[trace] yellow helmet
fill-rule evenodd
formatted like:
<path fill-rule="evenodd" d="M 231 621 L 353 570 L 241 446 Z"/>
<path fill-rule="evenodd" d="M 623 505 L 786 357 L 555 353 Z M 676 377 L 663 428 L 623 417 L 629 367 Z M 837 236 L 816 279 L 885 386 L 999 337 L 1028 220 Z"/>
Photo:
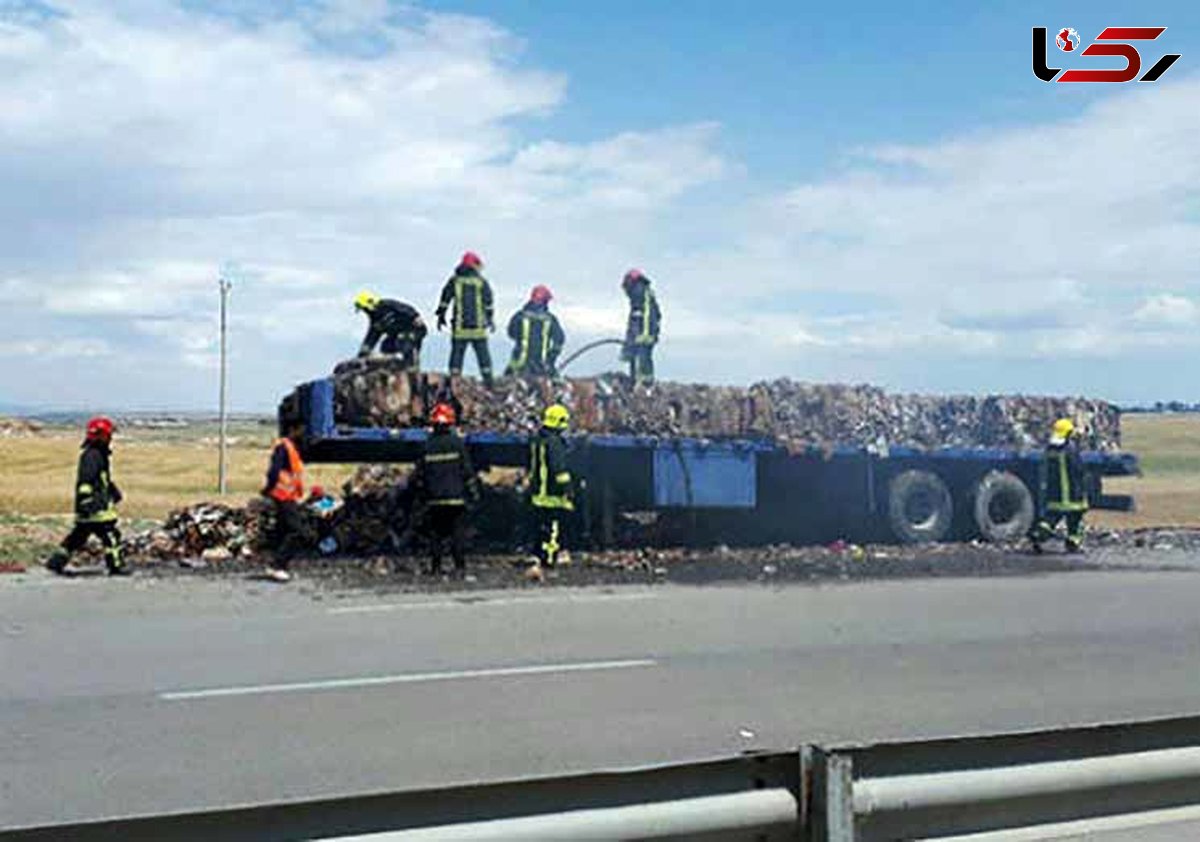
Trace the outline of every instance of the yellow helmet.
<path fill-rule="evenodd" d="M 570 418 L 569 410 L 564 406 L 560 404 L 553 404 L 545 409 L 543 419 L 543 426 L 550 429 L 559 430 L 564 430 L 568 427 Z"/>
<path fill-rule="evenodd" d="M 364 290 L 360 292 L 355 296 L 354 303 L 355 309 L 369 312 L 375 309 L 379 304 L 381 300 L 380 296 L 373 292 Z"/>
<path fill-rule="evenodd" d="M 1062 443 L 1067 441 L 1075 432 L 1075 426 L 1072 420 L 1068 418 L 1061 418 L 1055 421 L 1052 430 L 1051 441 L 1055 443 Z"/>

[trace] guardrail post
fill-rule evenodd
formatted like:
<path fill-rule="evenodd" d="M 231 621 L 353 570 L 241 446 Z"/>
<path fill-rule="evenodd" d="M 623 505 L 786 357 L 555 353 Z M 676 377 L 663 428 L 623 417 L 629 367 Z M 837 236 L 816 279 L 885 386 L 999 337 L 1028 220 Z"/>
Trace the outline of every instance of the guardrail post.
<path fill-rule="evenodd" d="M 849 755 L 826 752 L 818 747 L 812 750 L 812 803 L 809 815 L 809 842 L 856 842 L 853 798 L 853 761 Z"/>

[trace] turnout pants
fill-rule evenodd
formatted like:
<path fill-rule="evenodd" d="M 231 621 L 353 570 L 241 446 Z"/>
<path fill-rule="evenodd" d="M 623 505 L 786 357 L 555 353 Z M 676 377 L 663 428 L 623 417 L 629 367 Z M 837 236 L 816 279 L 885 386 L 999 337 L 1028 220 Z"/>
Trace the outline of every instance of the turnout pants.
<path fill-rule="evenodd" d="M 633 345 L 629 350 L 630 377 L 636 383 L 652 383 L 654 379 L 653 345 Z"/>
<path fill-rule="evenodd" d="M 535 553 L 540 563 L 546 566 L 553 566 L 558 563 L 559 556 L 564 547 L 564 526 L 572 512 L 564 509 L 547 507 L 533 507 L 536 513 L 538 533 Z"/>
<path fill-rule="evenodd" d="M 1065 544 L 1068 549 L 1081 549 L 1084 539 L 1084 529 L 1083 522 L 1086 511 L 1049 511 L 1044 513 L 1033 528 L 1031 537 L 1034 544 L 1039 545 L 1054 536 L 1056 527 L 1065 519 L 1067 528 Z"/>
<path fill-rule="evenodd" d="M 448 542 L 456 572 L 462 572 L 465 568 L 466 536 L 466 516 L 465 507 L 460 505 L 430 505 L 427 515 L 431 561 L 431 572 L 437 573 L 441 572 L 443 553 Z"/>
<path fill-rule="evenodd" d="M 110 571 L 124 568 L 124 563 L 121 556 L 121 537 L 116 520 L 96 522 L 88 521 L 77 521 L 72 530 L 61 543 L 61 548 L 69 556 L 84 548 L 89 538 L 95 534 L 104 546 L 106 566 Z"/>
<path fill-rule="evenodd" d="M 273 569 L 287 570 L 292 559 L 301 554 L 311 543 L 311 531 L 304 511 L 299 503 L 294 501 L 281 501 L 272 498 L 274 521 L 270 545 L 274 553 Z"/>
<path fill-rule="evenodd" d="M 451 375 L 461 375 L 463 367 L 467 346 L 471 346 L 474 350 L 481 378 L 488 387 L 493 383 L 493 370 L 491 357 L 487 338 L 478 339 L 452 339 L 449 369 Z"/>
<path fill-rule="evenodd" d="M 383 338 L 380 347 L 380 351 L 385 354 L 389 354 L 399 356 L 409 368 L 419 368 L 420 360 L 420 345 L 405 337 L 393 335 L 388 335 Z"/>

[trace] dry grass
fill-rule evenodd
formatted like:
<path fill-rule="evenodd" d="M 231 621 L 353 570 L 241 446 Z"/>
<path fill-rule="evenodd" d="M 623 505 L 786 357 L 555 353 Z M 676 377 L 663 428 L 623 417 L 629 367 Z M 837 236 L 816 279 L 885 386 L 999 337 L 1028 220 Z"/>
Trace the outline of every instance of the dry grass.
<path fill-rule="evenodd" d="M 1144 476 L 1137 478 L 1113 478 L 1105 481 L 1105 491 L 1111 493 L 1134 494 L 1139 510 L 1133 513 L 1095 512 L 1088 518 L 1094 526 L 1109 528 L 1133 528 L 1155 526 L 1187 526 L 1200 527 L 1200 415 L 1126 415 L 1122 420 L 1123 444 L 1126 449 L 1139 455 Z"/>
<path fill-rule="evenodd" d="M 262 485 L 269 455 L 269 438 L 229 449 L 229 492 L 224 499 L 216 493 L 217 459 L 215 447 L 200 441 L 146 441 L 118 439 L 114 447 L 113 476 L 126 497 L 120 509 L 124 516 L 160 518 L 172 509 L 208 500 L 239 504 L 257 494 Z M 0 514 L 50 515 L 71 513 L 73 503 L 73 485 L 79 446 L 78 435 L 60 435 L 0 439 Z M 308 480 L 336 487 L 352 473 L 353 467 L 318 465 L 309 467 Z"/>

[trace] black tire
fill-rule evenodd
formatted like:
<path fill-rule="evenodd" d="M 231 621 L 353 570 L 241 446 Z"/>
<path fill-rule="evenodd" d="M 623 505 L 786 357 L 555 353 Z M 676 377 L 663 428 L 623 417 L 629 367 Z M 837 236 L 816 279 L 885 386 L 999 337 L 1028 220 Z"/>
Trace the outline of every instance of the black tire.
<path fill-rule="evenodd" d="M 1027 485 L 1017 476 L 1009 472 L 992 471 L 981 478 L 975 487 L 973 512 L 975 524 L 981 537 L 989 542 L 1003 543 L 1021 540 L 1028 534 L 1035 517 L 1034 497 Z"/>
<path fill-rule="evenodd" d="M 895 476 L 889 484 L 888 497 L 888 521 L 894 536 L 903 543 L 925 543 L 941 541 L 950 531 L 953 521 L 953 502 L 949 489 L 943 480 L 932 472 L 920 470 L 909 470 Z"/>

